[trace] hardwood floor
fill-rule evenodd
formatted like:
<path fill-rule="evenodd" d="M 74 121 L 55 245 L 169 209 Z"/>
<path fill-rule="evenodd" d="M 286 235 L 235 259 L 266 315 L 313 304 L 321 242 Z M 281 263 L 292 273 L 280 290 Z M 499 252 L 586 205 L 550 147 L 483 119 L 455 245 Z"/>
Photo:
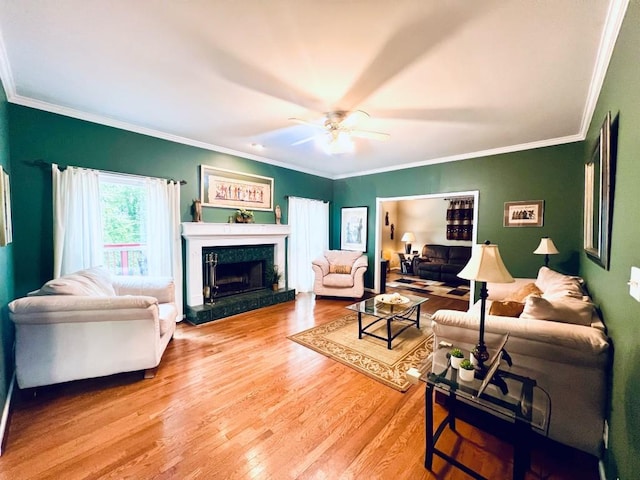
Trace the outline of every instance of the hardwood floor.
<path fill-rule="evenodd" d="M 436 457 L 432 473 L 424 469 L 424 385 L 415 385 L 403 394 L 287 339 L 289 335 L 347 314 L 344 308 L 351 300 L 316 298 L 302 293 L 297 300 L 198 326 L 181 323 L 153 379 L 143 380 L 140 372 L 76 382 L 21 392 L 14 401 L 6 452 L 0 458 L 0 480 L 129 478 L 136 479 L 463 479 L 468 477 Z M 493 480 L 511 478 L 511 447 L 490 435 L 459 422 L 458 434 L 447 433 L 438 445 Z M 527 479 L 598 479 L 595 459 L 570 450 L 541 445 L 533 452 L 532 467 Z M 429 313 L 450 304 L 452 300 L 433 298 L 424 305 Z M 437 420 L 444 416 L 444 408 L 437 404 Z"/>

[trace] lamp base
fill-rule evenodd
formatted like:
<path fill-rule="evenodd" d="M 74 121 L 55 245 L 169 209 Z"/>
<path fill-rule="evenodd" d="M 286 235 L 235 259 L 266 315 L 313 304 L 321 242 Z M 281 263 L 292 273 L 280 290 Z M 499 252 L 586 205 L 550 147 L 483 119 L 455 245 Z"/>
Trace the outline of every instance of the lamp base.
<path fill-rule="evenodd" d="M 485 343 L 479 343 L 472 352 L 475 362 L 475 378 L 483 380 L 486 376 L 488 369 L 485 365 L 485 363 L 489 358 L 489 354 L 486 347 Z"/>
<path fill-rule="evenodd" d="M 405 252 L 407 255 L 411 253 L 411 251 L 412 245 L 410 243 L 406 243 L 405 248 Z"/>

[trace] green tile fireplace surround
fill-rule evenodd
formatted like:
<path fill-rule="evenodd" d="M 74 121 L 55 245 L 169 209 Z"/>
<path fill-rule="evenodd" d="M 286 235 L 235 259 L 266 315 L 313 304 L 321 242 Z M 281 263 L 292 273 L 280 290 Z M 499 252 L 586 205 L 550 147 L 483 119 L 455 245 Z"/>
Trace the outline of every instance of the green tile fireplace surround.
<path fill-rule="evenodd" d="M 289 225 L 261 224 L 228 224 L 197 222 L 184 222 L 181 227 L 186 246 L 186 317 L 189 322 L 196 325 L 295 299 L 295 290 L 286 287 L 285 239 L 290 233 Z M 204 253 L 216 253 L 217 269 L 224 265 L 245 262 L 264 262 L 265 273 L 275 264 L 280 272 L 285 272 L 285 276 L 280 281 L 277 290 L 273 290 L 270 285 L 264 284 L 265 288 L 261 288 L 216 298 L 213 303 L 205 302 L 203 296 L 203 257 Z"/>
<path fill-rule="evenodd" d="M 256 291 L 216 299 L 214 304 L 201 305 L 187 308 L 186 318 L 189 323 L 197 325 L 268 306 L 293 300 L 295 299 L 295 290 L 284 288 L 277 291 L 269 289 L 263 289 Z"/>

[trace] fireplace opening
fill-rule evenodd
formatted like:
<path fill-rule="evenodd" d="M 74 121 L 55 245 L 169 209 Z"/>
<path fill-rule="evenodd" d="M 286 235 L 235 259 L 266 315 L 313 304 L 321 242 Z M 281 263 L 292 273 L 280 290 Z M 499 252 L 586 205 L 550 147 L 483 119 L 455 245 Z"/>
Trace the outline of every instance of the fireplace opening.
<path fill-rule="evenodd" d="M 216 273 L 217 298 L 261 289 L 265 288 L 264 279 L 265 261 L 250 261 L 248 262 L 243 262 L 227 264 L 221 264 L 216 267 Z"/>
<path fill-rule="evenodd" d="M 255 246 L 204 247 L 202 251 L 203 286 L 203 295 L 204 303 L 213 303 L 216 299 L 267 288 L 266 274 L 273 264 L 274 254 L 274 245 L 257 245 Z"/>

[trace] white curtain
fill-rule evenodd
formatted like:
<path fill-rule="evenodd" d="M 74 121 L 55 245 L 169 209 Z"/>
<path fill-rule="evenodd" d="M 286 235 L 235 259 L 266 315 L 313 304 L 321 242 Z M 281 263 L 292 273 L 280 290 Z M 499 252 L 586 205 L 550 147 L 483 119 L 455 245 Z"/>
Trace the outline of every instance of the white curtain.
<path fill-rule="evenodd" d="M 54 278 L 83 269 L 104 264 L 102 217 L 100 205 L 99 182 L 99 171 L 72 167 L 68 167 L 62 172 L 55 163 L 52 167 L 53 181 L 54 253 Z"/>
<path fill-rule="evenodd" d="M 299 292 L 310 292 L 313 288 L 314 277 L 311 265 L 312 260 L 321 255 L 328 249 L 329 241 L 329 204 L 322 201 L 294 197 L 290 197 L 288 204 L 288 219 L 291 229 L 288 252 L 289 277 L 289 286 Z"/>
<path fill-rule="evenodd" d="M 179 311 L 178 319 L 182 319 L 182 299 L 183 295 L 182 280 L 182 253 L 180 215 L 180 183 L 173 181 L 167 182 L 166 180 L 155 178 L 147 178 L 145 183 L 147 188 L 147 210 L 146 221 L 147 243 L 147 263 L 149 276 L 170 276 L 174 278 L 176 301 Z"/>

